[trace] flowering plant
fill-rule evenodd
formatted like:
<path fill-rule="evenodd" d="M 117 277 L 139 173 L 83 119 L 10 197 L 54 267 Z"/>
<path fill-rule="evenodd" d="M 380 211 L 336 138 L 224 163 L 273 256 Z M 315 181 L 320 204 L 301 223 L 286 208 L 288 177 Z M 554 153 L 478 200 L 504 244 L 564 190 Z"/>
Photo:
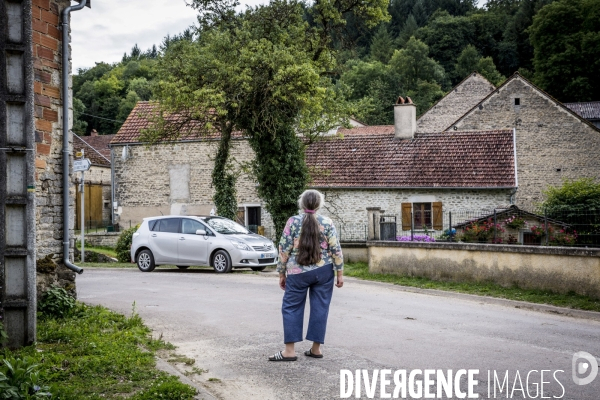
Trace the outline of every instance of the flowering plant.
<path fill-rule="evenodd" d="M 504 223 L 506 227 L 513 229 L 520 229 L 526 226 L 526 221 L 521 217 L 519 217 L 515 215 L 513 215 L 505 220 Z"/>
<path fill-rule="evenodd" d="M 533 234 L 537 237 L 539 238 L 543 236 L 544 236 L 546 231 L 544 226 L 540 225 L 540 226 L 535 225 L 530 228 L 530 229 Z M 552 226 L 548 225 L 547 230 L 548 230 L 548 234 L 551 235 L 554 233 L 554 229 Z"/>
<path fill-rule="evenodd" d="M 577 231 L 573 230 L 573 233 L 567 233 L 565 229 L 560 229 L 556 234 L 550 235 L 549 240 L 549 245 L 562 246 L 566 246 L 573 245 L 576 243 L 578 236 Z"/>
<path fill-rule="evenodd" d="M 431 237 L 427 235 L 414 235 L 412 241 L 425 242 L 435 242 L 435 238 Z M 395 240 L 403 242 L 407 242 L 411 241 L 411 236 L 397 236 Z"/>
<path fill-rule="evenodd" d="M 487 242 L 494 237 L 494 233 L 497 235 L 505 231 L 499 223 L 494 224 L 493 219 L 489 218 L 488 220 L 481 222 L 472 222 L 465 227 L 463 237 L 462 235 L 462 240 L 466 242 L 475 241 L 483 242 Z M 502 243 L 497 237 L 495 243 Z"/>

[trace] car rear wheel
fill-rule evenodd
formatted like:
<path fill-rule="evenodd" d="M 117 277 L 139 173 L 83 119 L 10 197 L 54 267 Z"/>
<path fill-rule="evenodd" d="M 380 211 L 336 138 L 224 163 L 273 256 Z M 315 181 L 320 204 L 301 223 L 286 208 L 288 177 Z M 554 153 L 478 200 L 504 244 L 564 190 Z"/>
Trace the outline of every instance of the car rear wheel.
<path fill-rule="evenodd" d="M 178 266 L 180 265 L 176 266 L 180 269 L 184 270 L 185 269 L 189 268 L 189 266 Z"/>
<path fill-rule="evenodd" d="M 151 251 L 146 249 L 138 253 L 137 260 L 136 262 L 139 269 L 143 272 L 152 272 L 155 268 L 155 264 L 153 256 Z"/>
<path fill-rule="evenodd" d="M 232 268 L 232 264 L 231 259 L 228 253 L 223 250 L 218 250 L 213 257 L 213 269 L 218 273 L 226 273 L 230 272 Z"/>
<path fill-rule="evenodd" d="M 252 267 L 250 268 L 254 271 L 258 271 L 258 272 L 262 271 L 267 267 L 265 266 L 261 267 Z"/>

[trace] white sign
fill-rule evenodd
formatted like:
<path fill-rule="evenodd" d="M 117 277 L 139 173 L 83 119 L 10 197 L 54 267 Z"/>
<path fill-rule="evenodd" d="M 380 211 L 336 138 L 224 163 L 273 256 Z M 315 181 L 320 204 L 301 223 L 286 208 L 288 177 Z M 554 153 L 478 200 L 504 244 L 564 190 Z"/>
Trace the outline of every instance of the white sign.
<path fill-rule="evenodd" d="M 86 158 L 87 159 L 75 160 L 73 162 L 73 171 L 75 172 L 86 171 L 90 169 L 91 164 L 90 160 Z"/>

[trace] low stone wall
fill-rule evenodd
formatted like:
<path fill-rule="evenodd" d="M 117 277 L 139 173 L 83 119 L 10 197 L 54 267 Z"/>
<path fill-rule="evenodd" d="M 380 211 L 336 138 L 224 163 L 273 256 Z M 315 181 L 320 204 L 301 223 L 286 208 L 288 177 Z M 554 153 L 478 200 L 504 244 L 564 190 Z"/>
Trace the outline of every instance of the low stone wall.
<path fill-rule="evenodd" d="M 368 262 L 368 250 L 366 242 L 362 243 L 341 243 L 342 251 L 344 258 L 344 262 L 348 262 L 352 263 L 357 262 Z"/>
<path fill-rule="evenodd" d="M 92 246 L 102 246 L 115 247 L 117 243 L 120 233 L 118 232 L 103 232 L 101 233 L 90 233 L 85 235 L 85 239 L 86 243 Z"/>
<path fill-rule="evenodd" d="M 424 277 L 436 280 L 445 280 L 463 282 L 492 282 L 505 286 L 516 286 L 528 289 L 542 289 L 560 293 L 572 292 L 600 299 L 600 249 L 588 249 L 556 247 L 522 246 L 482 244 L 398 242 L 371 241 L 367 243 L 369 259 L 369 271 L 376 273 L 389 273 L 401 275 Z"/>

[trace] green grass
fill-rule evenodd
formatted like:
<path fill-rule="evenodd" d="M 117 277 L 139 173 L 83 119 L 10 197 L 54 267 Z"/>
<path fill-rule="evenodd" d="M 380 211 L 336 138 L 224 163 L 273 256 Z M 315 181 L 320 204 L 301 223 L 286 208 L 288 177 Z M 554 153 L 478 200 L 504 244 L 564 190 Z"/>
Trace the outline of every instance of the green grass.
<path fill-rule="evenodd" d="M 600 301 L 584 296 L 573 293 L 565 294 L 559 294 L 543 290 L 523 289 L 516 287 L 505 287 L 492 283 L 463 283 L 444 281 L 436 281 L 425 278 L 403 276 L 388 274 L 382 274 L 370 273 L 366 263 L 346 263 L 344 269 L 344 275 L 366 280 L 390 283 L 398 285 L 428 289 L 434 289 L 501 298 L 538 303 L 583 310 L 600 311 Z"/>
<path fill-rule="evenodd" d="M 49 385 L 52 398 L 63 399 L 118 399 L 127 398 L 135 400 L 163 398 L 174 399 L 192 399 L 196 393 L 195 389 L 180 382 L 177 378 L 155 368 L 155 351 L 173 350 L 173 346 L 159 339 L 152 339 L 150 330 L 144 326 L 140 317 L 135 313 L 129 318 L 110 311 L 100 306 L 91 307 L 78 303 L 75 309 L 64 319 L 38 318 L 38 341 L 36 345 L 23 348 L 17 351 L 0 350 L 0 356 L 32 357 L 39 366 L 40 375 L 45 384 Z"/>
<path fill-rule="evenodd" d="M 86 244 L 85 249 L 85 251 L 92 251 L 98 253 L 103 254 L 110 257 L 116 258 L 117 256 L 116 251 L 113 247 L 105 246 L 90 246 Z M 77 249 L 81 250 L 81 242 L 77 240 L 77 246 L 76 244 Z"/>
<path fill-rule="evenodd" d="M 81 267 L 82 268 L 136 268 L 137 270 L 137 265 L 133 263 L 119 263 L 121 262 L 109 263 L 90 262 L 78 263 L 77 261 L 76 265 Z"/>

